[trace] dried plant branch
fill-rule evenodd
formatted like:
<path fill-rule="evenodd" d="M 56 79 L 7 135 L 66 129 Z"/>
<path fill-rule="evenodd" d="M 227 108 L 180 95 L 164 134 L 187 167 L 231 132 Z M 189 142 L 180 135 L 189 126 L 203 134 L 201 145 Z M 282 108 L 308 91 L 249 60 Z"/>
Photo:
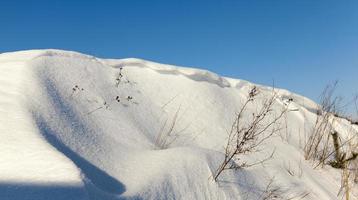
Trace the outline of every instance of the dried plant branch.
<path fill-rule="evenodd" d="M 273 90 L 272 96 L 264 101 L 260 110 L 256 113 L 252 113 L 252 119 L 248 123 L 244 124 L 242 119 L 244 114 L 247 110 L 249 103 L 254 101 L 255 97 L 258 95 L 258 91 L 256 87 L 253 87 L 250 91 L 246 100 L 240 110 L 236 116 L 233 124 L 229 133 L 227 142 L 225 148 L 225 154 L 223 162 L 220 165 L 213 176 L 215 182 L 223 171 L 231 169 L 238 169 L 251 166 L 262 163 L 266 161 L 272 157 L 274 152 L 268 157 L 256 163 L 250 164 L 243 162 L 239 163 L 234 161 L 240 161 L 240 156 L 241 156 L 247 153 L 255 152 L 262 143 L 269 138 L 275 133 L 281 129 L 274 127 L 287 111 L 287 107 L 281 111 L 278 115 L 274 115 L 273 107 L 278 97 L 277 93 Z M 272 129 L 268 131 L 271 127 Z"/>

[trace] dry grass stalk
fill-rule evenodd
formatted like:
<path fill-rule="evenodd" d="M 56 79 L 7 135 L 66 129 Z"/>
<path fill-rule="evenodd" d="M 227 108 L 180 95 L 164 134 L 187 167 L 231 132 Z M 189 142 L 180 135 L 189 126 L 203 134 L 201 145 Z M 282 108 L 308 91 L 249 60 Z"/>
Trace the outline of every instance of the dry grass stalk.
<path fill-rule="evenodd" d="M 314 126 L 312 131 L 309 136 L 305 142 L 304 149 L 304 156 L 306 160 L 318 160 L 319 165 L 323 166 L 330 152 L 332 152 L 332 148 L 329 141 L 330 139 L 330 133 L 335 132 L 332 125 L 335 119 L 335 115 L 337 115 L 339 106 L 338 105 L 341 100 L 339 97 L 335 97 L 334 94 L 337 85 L 336 81 L 333 85 L 328 85 L 322 93 L 320 100 L 321 104 L 321 108 L 317 110 L 317 118 Z"/>
<path fill-rule="evenodd" d="M 178 137 L 178 134 L 175 134 L 174 131 L 177 123 L 178 117 L 180 110 L 180 105 L 179 107 L 176 111 L 168 127 L 167 126 L 168 120 L 167 118 L 163 125 L 156 138 L 155 142 L 155 146 L 161 149 L 165 149 L 169 147 L 173 142 L 175 142 Z"/>

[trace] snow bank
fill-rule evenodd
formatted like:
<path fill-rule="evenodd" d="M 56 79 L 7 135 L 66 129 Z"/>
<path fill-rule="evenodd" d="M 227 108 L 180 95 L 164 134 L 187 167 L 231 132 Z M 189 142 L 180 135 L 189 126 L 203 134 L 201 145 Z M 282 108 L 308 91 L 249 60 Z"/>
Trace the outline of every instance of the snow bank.
<path fill-rule="evenodd" d="M 311 163 L 304 160 L 302 150 L 303 133 L 311 129 L 315 121 L 317 106 L 313 101 L 285 90 L 278 90 L 280 99 L 274 109 L 283 109 L 288 99 L 292 99 L 291 110 L 285 117 L 290 137 L 285 140 L 274 136 L 263 145 L 263 151 L 247 156 L 246 160 L 253 161 L 267 156 L 276 148 L 276 155 L 265 164 L 242 170 L 225 172 L 218 183 L 210 178 L 223 158 L 223 147 L 236 112 L 240 109 L 248 91 L 254 84 L 245 81 L 226 78 L 208 71 L 160 64 L 138 59 L 101 59 L 74 52 L 55 50 L 32 50 L 0 54 L 0 117 L 2 138 L 0 146 L 0 199 L 50 199 L 91 199 L 258 199 L 271 179 L 275 176 L 275 186 L 282 188 L 287 198 L 304 193 L 308 194 L 304 199 L 336 199 L 340 184 L 339 171 L 328 169 L 314 170 Z M 170 139 L 170 145 L 163 149 L 158 146 L 157 139 L 158 133 L 170 131 L 176 136 Z M 262 92 L 260 99 L 269 95 L 272 89 L 264 86 L 257 86 Z M 294 169 L 300 176 L 287 173 L 288 165 Z M 253 112 L 258 107 L 259 101 L 249 106 Z M 352 127 L 341 125 L 342 130 Z"/>

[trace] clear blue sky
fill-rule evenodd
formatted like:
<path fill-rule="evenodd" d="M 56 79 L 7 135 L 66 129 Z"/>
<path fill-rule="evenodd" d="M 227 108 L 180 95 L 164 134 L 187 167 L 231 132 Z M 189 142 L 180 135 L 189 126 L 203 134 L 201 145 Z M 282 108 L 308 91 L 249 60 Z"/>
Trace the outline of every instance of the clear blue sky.
<path fill-rule="evenodd" d="M 116 1 L 82 0 L 23 1 L 13 0 L 0 0 L 0 52 L 39 48 L 55 48 L 79 51 L 100 57 L 113 58 L 136 57 L 171 64 L 204 68 L 226 76 L 244 79 L 258 83 L 271 85 L 274 79 L 276 86 L 286 88 L 317 100 L 319 93 L 327 83 L 336 80 L 340 81 L 339 93 L 347 98 L 358 92 L 358 1 L 354 0 L 339 1 L 335 0 L 264 0 L 258 1 L 250 0 L 202 1 L 188 0 L 184 1 L 158 0 L 120 0 Z"/>

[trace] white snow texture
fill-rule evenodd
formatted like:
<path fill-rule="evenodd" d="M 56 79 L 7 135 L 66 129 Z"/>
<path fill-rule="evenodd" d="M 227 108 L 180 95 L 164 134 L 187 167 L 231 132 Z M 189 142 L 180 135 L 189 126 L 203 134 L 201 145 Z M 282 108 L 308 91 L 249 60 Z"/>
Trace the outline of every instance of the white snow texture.
<path fill-rule="evenodd" d="M 38 200 L 99 199 L 107 200 L 124 199 L 214 199 L 259 199 L 270 181 L 274 176 L 274 185 L 288 198 L 305 194 L 303 199 L 338 199 L 337 194 L 340 188 L 340 171 L 329 167 L 314 169 L 312 164 L 303 157 L 302 143 L 305 132 L 311 131 L 316 119 L 317 104 L 309 99 L 282 89 L 278 89 L 279 98 L 274 107 L 277 111 L 283 108 L 287 99 L 293 99 L 290 110 L 295 110 L 285 115 L 289 137 L 285 141 L 277 136 L 272 137 L 262 144 L 259 151 L 244 156 L 245 161 L 252 162 L 265 158 L 275 149 L 274 157 L 261 165 L 234 171 L 226 170 L 215 183 L 211 177 L 224 157 L 224 147 L 232 124 L 250 89 L 255 85 L 246 81 L 228 78 L 203 70 L 166 65 L 133 58 L 127 59 L 102 59 L 74 52 L 57 50 L 30 50 L 0 54 L 0 199 Z M 158 134 L 172 132 L 164 149 L 156 142 Z M 260 92 L 258 99 L 268 97 L 273 90 L 269 87 L 256 85 Z M 350 133 L 351 126 L 343 119 L 339 125 L 341 132 Z M 249 104 L 249 109 L 253 112 L 260 104 L 258 100 Z M 296 175 L 288 174 L 287 168 L 293 171 Z"/>

